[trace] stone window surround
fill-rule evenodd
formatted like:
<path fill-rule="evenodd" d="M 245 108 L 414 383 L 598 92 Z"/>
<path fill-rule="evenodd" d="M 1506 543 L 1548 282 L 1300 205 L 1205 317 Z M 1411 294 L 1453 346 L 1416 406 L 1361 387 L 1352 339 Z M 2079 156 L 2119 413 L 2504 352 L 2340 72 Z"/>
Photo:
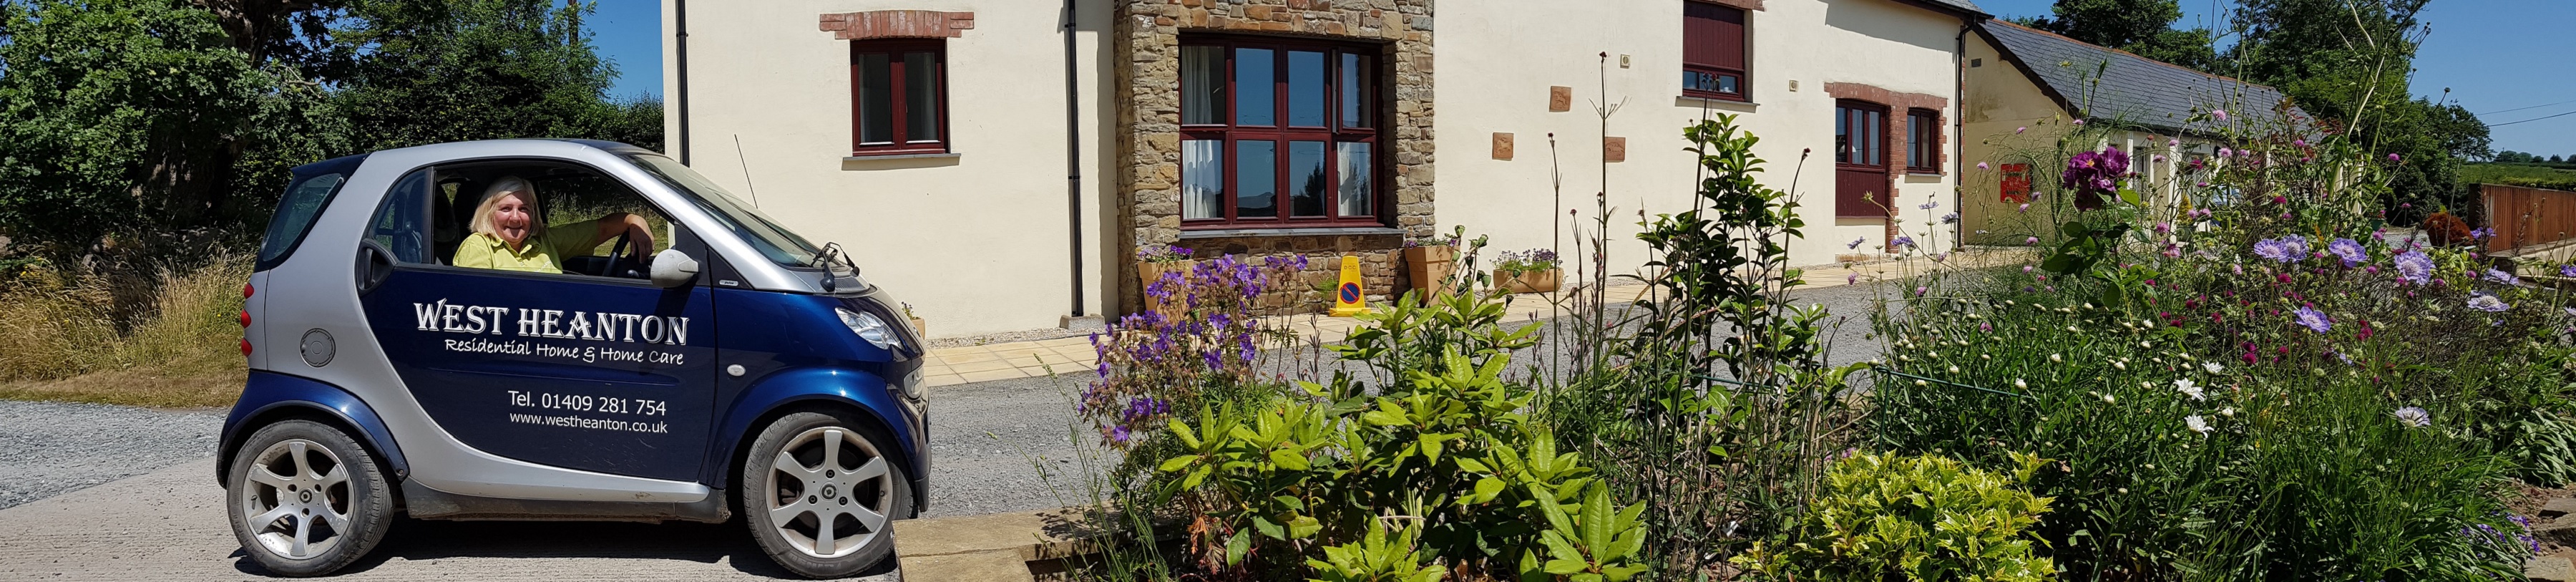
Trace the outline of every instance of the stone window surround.
<path fill-rule="evenodd" d="M 913 38 L 936 39 L 961 37 L 964 30 L 974 29 L 975 21 L 974 12 L 953 12 L 922 10 L 880 10 L 855 12 L 819 14 L 819 30 L 826 32 L 834 32 L 836 40 L 855 40 Z"/>
<path fill-rule="evenodd" d="M 1116 92 L 1112 104 L 1118 109 L 1115 183 L 1118 233 L 1127 234 L 1115 256 L 1132 256 L 1136 247 L 1179 244 L 1203 259 L 1234 253 L 1261 260 L 1290 253 L 1307 254 L 1310 267 L 1299 276 L 1307 282 L 1328 280 L 1338 273 L 1337 255 L 1360 256 L 1369 300 L 1383 302 L 1403 289 L 1401 252 L 1404 242 L 1434 236 L 1431 187 L 1433 154 L 1431 56 L 1433 0 L 1116 0 L 1112 46 Z M 1320 233 L 1291 231 L 1182 237 L 1179 177 L 1178 53 L 1182 34 L 1268 35 L 1381 45 L 1379 110 L 1386 113 L 1386 181 L 1379 193 L 1393 202 L 1392 228 L 1379 233 Z M 1141 306 L 1142 293 L 1133 261 L 1120 261 L 1117 295 L 1123 312 L 1136 312 Z M 1314 291 L 1292 288 L 1260 302 L 1266 308 L 1295 309 L 1317 303 Z"/>
<path fill-rule="evenodd" d="M 1827 95 L 1834 99 L 1848 99 L 1873 103 L 1887 107 L 1894 118 L 1897 113 L 1919 108 L 1938 112 L 1939 127 L 1947 127 L 1948 99 L 1937 95 L 1899 92 L 1864 83 L 1827 82 L 1824 89 Z M 1901 235 L 1896 220 L 1886 220 L 1884 224 L 1884 249 L 1890 254 L 1903 252 L 1893 242 Z M 1907 171 L 1903 163 L 1889 163 L 1890 184 L 1902 183 Z M 1940 154 L 1937 164 L 1943 175 L 1947 175 L 1951 148 L 1946 146 L 1937 148 Z M 1891 192 L 1890 201 L 1894 202 L 1895 198 Z M 1891 128 L 1896 125 L 1891 118 Z"/>

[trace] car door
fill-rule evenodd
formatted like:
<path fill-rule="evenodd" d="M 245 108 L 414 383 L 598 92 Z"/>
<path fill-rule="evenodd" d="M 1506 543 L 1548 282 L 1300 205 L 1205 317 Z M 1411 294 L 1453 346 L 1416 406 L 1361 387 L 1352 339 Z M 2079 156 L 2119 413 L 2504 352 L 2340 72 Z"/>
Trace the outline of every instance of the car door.
<path fill-rule="evenodd" d="M 696 482 L 702 468 L 715 380 L 713 307 L 709 291 L 700 284 L 664 289 L 645 280 L 588 275 L 516 272 L 447 266 L 455 247 L 431 242 L 450 232 L 469 233 L 480 186 L 502 175 L 581 176 L 637 214 L 660 215 L 649 202 L 603 174 L 567 162 L 477 162 L 421 169 L 400 179 L 369 226 L 360 267 L 361 304 L 389 363 L 422 408 L 448 437 L 484 452 L 543 465 L 646 478 Z M 697 256 L 706 256 L 702 245 L 675 223 L 662 222 L 657 237 Z"/>

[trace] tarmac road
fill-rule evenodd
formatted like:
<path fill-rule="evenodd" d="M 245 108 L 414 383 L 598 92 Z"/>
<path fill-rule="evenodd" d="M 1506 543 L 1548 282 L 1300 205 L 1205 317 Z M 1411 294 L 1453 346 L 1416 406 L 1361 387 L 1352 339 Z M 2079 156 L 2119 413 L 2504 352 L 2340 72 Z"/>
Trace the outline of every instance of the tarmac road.
<path fill-rule="evenodd" d="M 212 425 L 220 422 L 220 411 L 157 411 L 131 408 L 0 401 L 0 449 L 0 490 L 17 496 L 0 495 L 0 580 L 240 580 L 269 578 L 242 552 L 225 522 L 221 490 L 212 477 Z M 515 581 L 792 579 L 760 553 L 740 524 L 643 524 L 548 522 L 453 522 L 401 520 L 372 555 L 333 579 Z M 1071 399 L 1087 378 L 1080 371 L 1070 375 L 931 388 L 933 470 L 928 518 L 1052 508 L 1081 500 Z M 1866 338 L 1867 287 L 1833 287 L 1797 292 L 1796 300 L 1823 304 L 1848 320 L 1832 333 L 1838 363 L 1874 356 L 1877 346 Z M 1564 346 L 1550 343 L 1533 350 L 1562 351 Z M 1055 476 L 1052 486 L 1035 467 Z"/>

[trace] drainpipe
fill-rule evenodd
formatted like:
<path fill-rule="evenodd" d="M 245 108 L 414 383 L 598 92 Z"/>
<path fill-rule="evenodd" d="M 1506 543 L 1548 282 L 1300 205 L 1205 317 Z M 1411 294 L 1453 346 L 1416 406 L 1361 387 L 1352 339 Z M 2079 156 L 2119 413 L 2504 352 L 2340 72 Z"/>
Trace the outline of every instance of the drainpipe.
<path fill-rule="evenodd" d="M 691 162 L 690 145 L 690 123 L 688 93 L 688 66 L 686 0 L 673 0 L 675 19 L 675 74 L 676 94 L 673 99 L 675 103 L 677 115 L 677 134 L 675 142 L 679 162 L 685 166 Z"/>
<path fill-rule="evenodd" d="M 1070 312 L 1073 317 L 1085 316 L 1084 259 L 1081 194 L 1083 185 L 1077 70 L 1077 57 L 1075 37 L 1075 0 L 1066 0 L 1064 4 L 1063 35 L 1066 117 L 1067 129 L 1068 193 L 1068 209 L 1071 305 Z"/>
<path fill-rule="evenodd" d="M 1954 66 L 1956 77 L 1952 106 L 1957 112 L 1952 117 L 1953 131 L 1948 133 L 1952 151 L 1949 171 L 1952 179 L 1954 198 L 1951 207 L 1962 213 L 1962 220 L 1952 224 L 1954 248 L 1964 248 L 1963 230 L 1967 222 L 1964 218 L 1966 176 L 1964 170 L 1964 122 L 1967 112 L 1964 99 L 1966 56 L 1965 38 L 1974 26 L 1974 22 L 1965 19 L 1955 41 Z"/>

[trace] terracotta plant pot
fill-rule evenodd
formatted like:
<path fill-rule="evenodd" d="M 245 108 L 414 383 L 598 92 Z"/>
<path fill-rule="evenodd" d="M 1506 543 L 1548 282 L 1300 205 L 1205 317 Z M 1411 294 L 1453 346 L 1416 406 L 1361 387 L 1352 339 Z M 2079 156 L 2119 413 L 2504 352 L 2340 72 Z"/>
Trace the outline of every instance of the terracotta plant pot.
<path fill-rule="evenodd" d="M 1435 298 L 1446 294 L 1448 290 L 1442 283 L 1448 279 L 1454 267 L 1455 247 L 1443 245 L 1404 248 L 1404 256 L 1409 272 L 1412 289 L 1418 291 L 1417 295 L 1425 299 Z"/>
<path fill-rule="evenodd" d="M 1552 292 L 1558 289 L 1561 272 L 1560 268 L 1541 271 L 1506 271 L 1498 270 L 1494 273 L 1497 285 L 1512 293 L 1539 293 Z"/>
<path fill-rule="evenodd" d="M 1169 318 L 1179 317 L 1186 312 L 1189 302 L 1189 291 L 1186 285 L 1172 293 L 1168 298 L 1158 299 L 1147 292 L 1156 282 L 1161 281 L 1165 273 L 1172 272 L 1181 273 L 1184 280 L 1193 269 L 1196 262 L 1192 259 L 1174 262 L 1138 262 L 1138 271 L 1140 275 L 1140 294 L 1144 296 L 1144 301 L 1147 308 Z"/>
<path fill-rule="evenodd" d="M 922 338 L 927 339 L 929 335 L 927 330 L 926 323 L 923 319 L 916 317 L 910 317 L 910 322 L 915 332 Z"/>

